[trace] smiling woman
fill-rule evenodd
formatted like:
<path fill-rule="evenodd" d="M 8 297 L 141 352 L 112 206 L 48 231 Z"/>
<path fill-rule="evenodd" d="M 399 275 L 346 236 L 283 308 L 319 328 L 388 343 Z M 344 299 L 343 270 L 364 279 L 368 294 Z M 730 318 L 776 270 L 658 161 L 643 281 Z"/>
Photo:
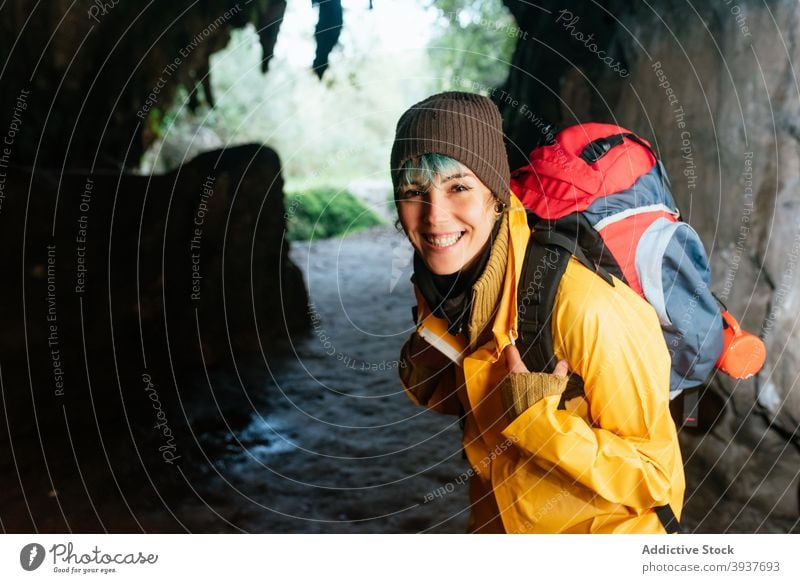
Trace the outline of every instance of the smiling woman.
<path fill-rule="evenodd" d="M 684 478 L 676 431 L 668 407 L 669 357 L 656 314 L 643 298 L 617 280 L 613 286 L 573 258 L 568 258 L 546 325 L 552 326 L 553 351 L 559 363 L 551 362 L 548 370 L 529 372 L 518 350 L 518 289 L 526 296 L 535 279 L 525 280 L 524 259 L 532 238 L 524 207 L 509 189 L 510 176 L 499 111 L 489 99 L 472 93 L 450 92 L 432 96 L 408 109 L 399 120 L 390 160 L 398 218 L 415 252 L 413 279 L 417 301 L 417 329 L 402 348 L 400 378 L 411 400 L 440 413 L 458 415 L 464 424 L 463 444 L 469 463 L 470 531 L 494 533 L 609 533 L 614 532 L 659 533 L 675 530 L 683 502 Z M 583 393 L 573 397 L 567 390 L 568 380 L 583 382 Z"/>
<path fill-rule="evenodd" d="M 447 92 L 430 97 L 411 108 L 400 118 L 391 155 L 396 200 L 400 222 L 418 256 L 435 276 L 451 275 L 473 266 L 488 247 L 491 234 L 509 198 L 509 170 L 502 137 L 500 113 L 488 98 L 469 93 Z M 473 148 L 471 143 L 473 135 L 482 140 L 480 149 Z"/>
<path fill-rule="evenodd" d="M 416 161 L 408 161 L 401 170 L 399 191 L 397 197 L 400 222 L 411 243 L 430 271 L 437 275 L 451 275 L 473 265 L 489 243 L 489 238 L 502 209 L 502 203 L 495 204 L 495 199 L 489 188 L 466 167 L 451 158 L 437 154 L 425 154 Z"/>

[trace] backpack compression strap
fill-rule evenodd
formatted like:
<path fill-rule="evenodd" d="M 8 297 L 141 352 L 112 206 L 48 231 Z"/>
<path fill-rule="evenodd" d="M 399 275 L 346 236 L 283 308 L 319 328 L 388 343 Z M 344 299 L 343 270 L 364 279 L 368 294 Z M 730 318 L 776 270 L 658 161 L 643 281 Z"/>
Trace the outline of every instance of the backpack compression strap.
<path fill-rule="evenodd" d="M 649 150 L 655 159 L 659 159 L 652 147 L 639 137 L 632 133 L 618 133 L 594 140 L 588 143 L 581 152 L 580 156 L 587 164 L 591 164 L 595 163 L 613 148 L 622 144 L 625 138 L 630 140 Z"/>

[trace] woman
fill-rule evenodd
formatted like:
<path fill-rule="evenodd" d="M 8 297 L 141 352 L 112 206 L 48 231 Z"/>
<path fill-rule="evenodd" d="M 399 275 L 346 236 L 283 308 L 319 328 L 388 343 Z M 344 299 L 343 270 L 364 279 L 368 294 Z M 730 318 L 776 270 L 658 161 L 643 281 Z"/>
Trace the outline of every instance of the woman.
<path fill-rule="evenodd" d="M 513 342 L 517 337 L 516 299 L 523 259 L 530 234 L 524 209 L 509 188 L 509 174 L 499 111 L 489 99 L 475 94 L 452 92 L 434 95 L 410 108 L 399 120 L 390 160 L 399 222 L 415 250 L 414 279 L 419 327 L 402 348 L 401 381 L 413 401 L 439 412 L 461 416 L 464 424 L 463 443 L 470 466 L 470 532 L 508 533 L 664 533 L 665 516 L 680 515 L 684 491 L 684 476 L 675 426 L 670 416 L 668 396 L 670 360 L 654 309 L 620 281 L 613 288 L 572 258 L 558 288 L 552 321 L 555 354 L 561 360 L 553 374 L 528 372 Z M 582 376 L 586 397 L 574 398 L 559 408 L 569 369 Z"/>

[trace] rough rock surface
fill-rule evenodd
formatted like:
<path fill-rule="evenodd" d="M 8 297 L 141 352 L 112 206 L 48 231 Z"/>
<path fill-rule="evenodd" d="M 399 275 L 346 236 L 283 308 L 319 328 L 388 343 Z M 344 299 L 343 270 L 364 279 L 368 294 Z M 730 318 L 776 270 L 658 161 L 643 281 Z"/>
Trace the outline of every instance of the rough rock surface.
<path fill-rule="evenodd" d="M 509 151 L 515 166 L 523 164 L 530 148 L 541 140 L 547 124 L 568 125 L 584 121 L 616 122 L 651 139 L 665 161 L 682 215 L 700 234 L 710 254 L 714 274 L 713 289 L 746 328 L 762 337 L 767 345 L 768 361 L 757 378 L 737 382 L 720 374 L 713 379 L 705 408 L 704 431 L 682 434 L 689 484 L 685 521 L 689 530 L 738 532 L 799 530 L 800 478 L 800 393 L 797 388 L 800 348 L 797 342 L 797 307 L 800 301 L 800 222 L 798 218 L 800 83 L 795 70 L 800 57 L 800 17 L 795 2 L 686 2 L 663 0 L 647 3 L 522 2 L 505 0 L 525 35 L 518 41 L 507 85 L 496 95 L 510 136 Z"/>
<path fill-rule="evenodd" d="M 194 371 L 212 368 L 235 370 L 239 360 L 279 351 L 289 337 L 308 329 L 307 296 L 301 272 L 288 258 L 280 162 L 275 152 L 263 146 L 247 145 L 203 154 L 167 175 L 137 176 L 116 173 L 68 174 L 40 170 L 34 175 L 18 172 L 9 173 L 0 220 L 3 272 L 20 284 L 0 286 L 0 367 L 4 412 L 0 434 L 3 496 L 21 513 L 33 496 L 33 508 L 48 508 L 47 493 L 79 484 L 80 461 L 107 459 L 111 476 L 100 477 L 102 467 L 92 466 L 93 483 L 85 487 L 107 491 L 116 468 L 140 469 L 164 463 L 181 427 L 191 423 L 185 411 L 214 405 L 214 397 Z M 60 527 L 54 512 L 30 513 L 30 523 L 18 515 L 2 517 L 8 529 L 36 530 L 38 520 L 50 521 L 52 530 L 68 530 L 69 520 L 63 509 Z M 240 407 L 234 418 L 247 418 L 247 399 L 233 387 L 224 398 Z M 160 446 L 143 455 L 138 448 L 156 437 Z M 108 460 L 106 449 L 126 452 Z M 147 475 L 126 483 L 147 484 Z M 64 471 L 57 473 L 48 470 L 53 463 Z M 182 433 L 185 449 L 191 434 Z"/>
<path fill-rule="evenodd" d="M 209 75 L 209 56 L 227 45 L 231 30 L 252 22 L 258 30 L 263 50 L 262 70 L 267 69 L 285 8 L 284 0 L 251 2 L 220 0 L 180 0 L 163 3 L 114 2 L 54 0 L 46 3 L 6 2 L 0 7 L 0 75 L 3 87 L 0 98 L 0 133 L 11 125 L 18 97 L 25 97 L 27 108 L 20 112 L 22 130 L 14 141 L 11 159 L 15 165 L 91 170 L 138 167 L 140 156 L 157 136 L 158 111 L 162 114 L 169 108 L 179 86 L 188 88 L 190 108 L 204 98 L 213 104 Z"/>

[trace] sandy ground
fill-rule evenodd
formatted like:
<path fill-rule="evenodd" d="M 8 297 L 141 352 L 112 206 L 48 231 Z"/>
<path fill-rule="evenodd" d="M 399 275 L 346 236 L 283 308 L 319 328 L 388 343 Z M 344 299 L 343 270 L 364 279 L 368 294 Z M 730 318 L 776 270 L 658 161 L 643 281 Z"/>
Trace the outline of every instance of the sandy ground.
<path fill-rule="evenodd" d="M 310 296 L 313 331 L 306 337 L 293 339 L 289 359 L 271 366 L 265 414 L 255 414 L 243 430 L 207 432 L 202 439 L 211 462 L 196 481 L 199 497 L 175 509 L 190 531 L 303 532 L 465 532 L 467 517 L 467 488 L 454 482 L 469 468 L 461 455 L 459 427 L 456 418 L 444 417 L 412 405 L 399 384 L 397 373 L 399 349 L 411 330 L 410 246 L 390 227 L 379 227 L 343 239 L 294 244 L 290 255 L 304 272 Z"/>

